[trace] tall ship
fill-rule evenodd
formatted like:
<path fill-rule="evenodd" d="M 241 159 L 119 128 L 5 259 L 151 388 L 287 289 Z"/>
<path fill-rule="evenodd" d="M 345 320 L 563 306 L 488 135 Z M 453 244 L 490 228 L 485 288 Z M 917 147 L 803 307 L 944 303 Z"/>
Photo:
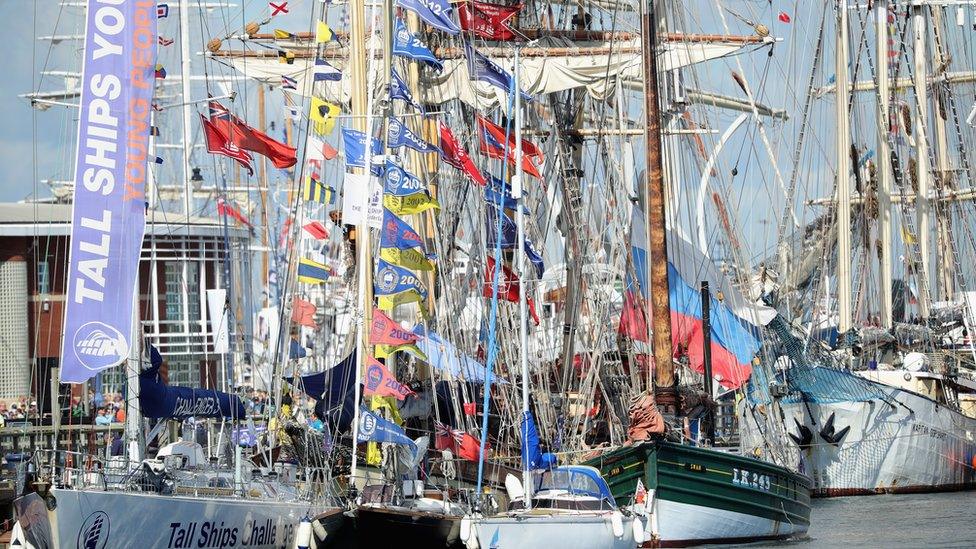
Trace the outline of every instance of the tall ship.
<path fill-rule="evenodd" d="M 958 47 L 972 24 L 970 12 L 934 2 L 876 2 L 869 6 L 841 1 L 811 9 L 802 16 L 819 22 L 819 40 L 804 99 L 803 128 L 819 117 L 833 115 L 833 144 L 826 159 L 835 169 L 824 199 L 817 181 L 809 180 L 802 209 L 798 208 L 804 189 L 798 185 L 788 211 L 800 210 L 814 220 L 805 226 L 782 225 L 776 255 L 764 263 L 768 269 L 755 280 L 793 323 L 780 325 L 776 342 L 784 353 L 771 382 L 781 387 L 779 399 L 794 447 L 801 451 L 816 497 L 973 489 L 976 481 L 976 414 L 973 409 L 974 373 L 971 333 L 973 310 L 968 273 L 973 251 L 968 225 L 971 171 L 967 144 L 973 139 L 971 119 L 960 102 L 973 78 L 955 68 L 968 60 Z M 764 432 L 741 420 L 743 446 L 759 452 L 770 445 Z M 803 139 L 795 147 L 795 170 L 824 158 L 809 159 Z M 742 403 L 742 410 L 769 405 L 770 397 L 758 395 Z M 823 132 L 810 128 L 815 139 Z"/>

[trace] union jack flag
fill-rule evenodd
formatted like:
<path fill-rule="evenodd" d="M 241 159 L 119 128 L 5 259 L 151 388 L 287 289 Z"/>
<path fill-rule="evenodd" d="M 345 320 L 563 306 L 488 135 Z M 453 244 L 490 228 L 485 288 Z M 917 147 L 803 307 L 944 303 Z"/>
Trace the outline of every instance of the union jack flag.
<path fill-rule="evenodd" d="M 435 436 L 439 439 L 446 438 L 449 436 L 454 439 L 455 444 L 461 444 L 463 440 L 464 432 L 460 430 L 454 429 L 447 425 L 435 420 Z"/>

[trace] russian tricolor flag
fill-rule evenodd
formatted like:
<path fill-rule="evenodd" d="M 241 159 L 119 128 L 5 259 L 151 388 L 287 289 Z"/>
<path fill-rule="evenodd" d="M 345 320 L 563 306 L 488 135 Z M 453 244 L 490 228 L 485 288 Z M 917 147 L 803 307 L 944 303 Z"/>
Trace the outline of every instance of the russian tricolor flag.
<path fill-rule="evenodd" d="M 673 351 L 676 357 L 686 355 L 693 370 L 704 373 L 702 304 L 700 292 L 697 288 L 699 280 L 708 280 L 714 291 L 711 297 L 711 346 L 713 378 L 726 388 L 736 389 L 748 380 L 752 370 L 751 363 L 761 345 L 754 331 L 756 325 L 764 325 L 775 316 L 775 311 L 770 308 L 753 304 L 728 283 L 723 275 L 704 254 L 691 244 L 674 235 L 669 234 L 668 243 L 670 260 L 668 266 Z M 646 302 L 647 256 L 643 214 L 635 208 L 632 225 L 632 251 L 636 277 L 640 284 L 632 279 L 628 281 L 618 332 L 637 340 L 648 341 L 648 328 L 638 296 Z"/>

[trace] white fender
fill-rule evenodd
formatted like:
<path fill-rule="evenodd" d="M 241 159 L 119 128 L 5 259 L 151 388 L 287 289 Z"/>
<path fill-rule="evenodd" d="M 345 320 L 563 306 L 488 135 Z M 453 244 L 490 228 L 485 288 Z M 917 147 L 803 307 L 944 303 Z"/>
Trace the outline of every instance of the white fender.
<path fill-rule="evenodd" d="M 294 549 L 309 549 L 312 539 L 312 524 L 308 517 L 304 517 L 300 522 L 295 536 Z"/>
<path fill-rule="evenodd" d="M 619 538 L 624 535 L 623 519 L 622 514 L 618 511 L 614 511 L 611 515 L 611 521 L 614 537 Z"/>
<path fill-rule="evenodd" d="M 523 486 L 520 480 L 515 476 L 508 472 L 505 479 L 505 487 L 510 501 L 513 501 L 523 499 L 525 494 Z"/>
<path fill-rule="evenodd" d="M 635 514 L 633 524 L 633 534 L 634 540 L 637 544 L 639 546 L 644 543 L 645 539 L 645 535 L 644 526 L 640 518 Z"/>
<path fill-rule="evenodd" d="M 461 541 L 466 542 L 470 536 L 472 525 L 470 516 L 465 515 L 460 522 L 459 537 Z"/>

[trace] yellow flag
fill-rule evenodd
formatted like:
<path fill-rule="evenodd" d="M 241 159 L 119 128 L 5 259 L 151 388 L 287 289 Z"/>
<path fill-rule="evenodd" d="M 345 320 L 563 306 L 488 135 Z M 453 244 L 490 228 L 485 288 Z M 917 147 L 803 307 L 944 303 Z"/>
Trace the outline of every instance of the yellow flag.
<path fill-rule="evenodd" d="M 903 242 L 906 244 L 912 245 L 917 243 L 917 239 L 911 234 L 907 228 L 903 227 L 901 229 L 901 234 Z"/>
<path fill-rule="evenodd" d="M 384 195 L 383 201 L 386 208 L 396 214 L 401 215 L 416 214 L 431 209 L 439 209 L 440 206 L 437 200 L 425 192 L 421 192 L 403 196 Z"/>
<path fill-rule="evenodd" d="M 408 303 L 422 303 L 424 298 L 415 290 L 412 289 L 389 295 L 377 295 L 377 304 L 378 308 L 384 311 L 391 311 L 397 306 Z"/>
<path fill-rule="evenodd" d="M 376 345 L 375 358 L 386 358 L 399 351 L 406 352 L 413 355 L 419 359 L 425 361 L 429 360 L 428 359 L 427 355 L 420 350 L 415 344 L 405 344 L 401 345 Z"/>
<path fill-rule="evenodd" d="M 316 44 L 326 43 L 335 40 L 335 33 L 331 29 L 327 23 L 321 21 L 317 21 L 316 34 Z"/>
<path fill-rule="evenodd" d="M 280 40 L 285 40 L 293 38 L 294 36 L 293 34 L 287 31 L 280 29 L 275 29 L 273 31 L 275 39 Z"/>
<path fill-rule="evenodd" d="M 372 395 L 370 398 L 370 409 L 374 411 L 385 408 L 389 413 L 389 419 L 398 425 L 403 425 L 404 421 L 398 410 L 395 397 Z"/>
<path fill-rule="evenodd" d="M 314 126 L 314 130 L 318 133 L 324 135 L 331 134 L 334 129 L 336 118 L 342 111 L 339 106 L 312 96 L 309 116 Z"/>
<path fill-rule="evenodd" d="M 413 270 L 431 271 L 434 270 L 434 265 L 425 255 L 413 248 L 405 250 L 394 248 L 381 248 L 380 256 L 384 260 L 395 265 L 401 266 Z"/>

